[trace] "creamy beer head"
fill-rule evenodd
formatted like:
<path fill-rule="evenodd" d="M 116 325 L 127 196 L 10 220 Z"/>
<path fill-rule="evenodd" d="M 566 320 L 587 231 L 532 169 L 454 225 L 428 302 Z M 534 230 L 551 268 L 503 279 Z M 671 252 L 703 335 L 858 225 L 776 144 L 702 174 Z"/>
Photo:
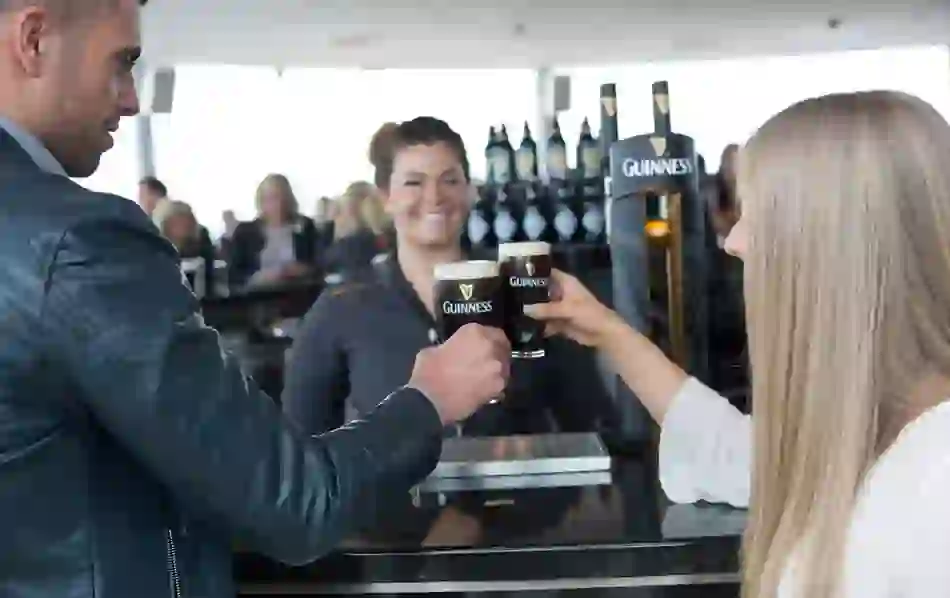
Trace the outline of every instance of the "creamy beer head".
<path fill-rule="evenodd" d="M 444 280 L 463 280 L 496 277 L 499 275 L 499 266 L 497 262 L 485 260 L 474 260 L 470 261 L 455 262 L 437 265 L 434 269 L 434 277 L 437 281 Z"/>
<path fill-rule="evenodd" d="M 549 256 L 551 252 L 551 244 L 544 242 L 535 241 L 527 242 L 502 243 L 498 245 L 498 250 L 499 262 L 504 262 L 505 258 L 514 257 Z"/>
<path fill-rule="evenodd" d="M 552 247 L 546 242 L 524 242 L 499 244 L 499 259 L 504 287 L 506 312 L 505 327 L 508 338 L 512 345 L 512 356 L 516 358 L 539 358 L 545 355 L 545 341 L 543 324 L 524 314 L 524 306 L 549 301 L 549 288 L 552 264 L 550 252 Z"/>
<path fill-rule="evenodd" d="M 436 318 L 441 340 L 445 341 L 466 324 L 473 323 L 504 329 L 504 301 L 498 263 L 491 261 L 466 261 L 439 265 L 434 270 L 435 284 Z"/>

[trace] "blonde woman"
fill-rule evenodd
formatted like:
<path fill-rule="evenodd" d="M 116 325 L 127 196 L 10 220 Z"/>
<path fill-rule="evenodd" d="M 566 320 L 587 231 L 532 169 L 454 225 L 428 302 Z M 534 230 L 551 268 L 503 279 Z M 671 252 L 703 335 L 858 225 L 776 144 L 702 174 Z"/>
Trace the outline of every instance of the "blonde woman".
<path fill-rule="evenodd" d="M 231 259 L 229 265 L 229 283 L 238 287 L 277 285 L 310 276 L 314 270 L 318 242 L 316 229 L 313 220 L 299 214 L 298 203 L 290 183 L 286 176 L 279 174 L 271 174 L 266 176 L 256 190 L 255 199 L 258 216 L 254 221 L 240 223 L 234 231 L 231 243 Z"/>
<path fill-rule="evenodd" d="M 375 257 L 387 252 L 390 248 L 386 233 L 390 226 L 390 220 L 385 211 L 382 197 L 377 187 L 369 182 L 361 181 L 350 184 L 344 193 L 337 201 L 337 210 L 334 225 L 334 243 L 324 254 L 324 266 L 327 273 L 352 273 L 367 269 Z"/>
<path fill-rule="evenodd" d="M 744 595 L 751 598 L 856 598 L 950 596 L 950 278 L 950 127 L 933 108 L 916 98 L 888 91 L 825 96 L 795 105 L 764 124 L 742 151 L 738 182 L 743 214 L 727 240 L 726 249 L 743 259 L 753 386 L 754 418 L 743 417 L 719 395 L 686 374 L 569 276 L 558 275 L 561 300 L 535 308 L 535 317 L 549 321 L 550 330 L 605 349 L 620 374 L 661 425 L 660 464 L 663 486 L 672 500 L 687 502 L 702 499 L 752 505 L 744 548 Z"/>
<path fill-rule="evenodd" d="M 200 258 L 204 260 L 203 273 L 204 279 L 201 286 L 202 294 L 206 296 L 212 294 L 214 290 L 214 248 L 207 230 L 199 224 L 190 205 L 181 201 L 166 199 L 162 204 L 153 214 L 154 222 L 163 236 L 174 245 L 183 259 Z"/>

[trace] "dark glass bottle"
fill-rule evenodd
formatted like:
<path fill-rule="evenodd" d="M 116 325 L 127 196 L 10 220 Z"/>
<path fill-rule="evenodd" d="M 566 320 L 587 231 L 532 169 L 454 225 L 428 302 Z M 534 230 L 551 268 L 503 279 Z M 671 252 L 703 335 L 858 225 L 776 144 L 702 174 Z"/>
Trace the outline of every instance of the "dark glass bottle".
<path fill-rule="evenodd" d="M 523 136 L 521 143 L 516 153 L 516 167 L 517 177 L 520 181 L 533 182 L 538 179 L 538 162 L 537 145 L 532 136 L 527 120 L 524 125 Z"/>
<path fill-rule="evenodd" d="M 489 130 L 488 141 L 485 147 L 484 153 L 486 165 L 486 183 L 489 185 L 494 185 L 495 183 L 494 161 L 493 160 L 497 143 L 497 133 L 495 127 L 491 126 Z"/>
<path fill-rule="evenodd" d="M 576 150 L 576 161 L 578 176 L 583 180 L 600 179 L 602 176 L 601 150 L 598 142 L 592 134 L 588 119 L 586 117 L 582 124 L 578 144 Z"/>
<path fill-rule="evenodd" d="M 519 222 L 514 211 L 508 194 L 505 189 L 500 188 L 497 192 L 494 212 L 495 212 L 492 229 L 497 243 L 505 243 L 517 241 L 519 236 Z"/>
<path fill-rule="evenodd" d="M 551 228 L 542 203 L 533 185 L 525 185 L 524 211 L 521 220 L 521 231 L 527 241 L 551 241 Z"/>
<path fill-rule="evenodd" d="M 566 144 L 561 132 L 557 118 L 554 117 L 552 127 L 552 133 L 547 141 L 546 156 L 545 162 L 548 178 L 550 182 L 564 181 L 568 179 L 568 174 Z"/>
<path fill-rule="evenodd" d="M 494 195 L 489 187 L 483 187 L 469 213 L 465 235 L 471 247 L 484 249 L 494 247 L 495 243 L 495 237 L 493 232 L 494 212 L 492 204 Z"/>

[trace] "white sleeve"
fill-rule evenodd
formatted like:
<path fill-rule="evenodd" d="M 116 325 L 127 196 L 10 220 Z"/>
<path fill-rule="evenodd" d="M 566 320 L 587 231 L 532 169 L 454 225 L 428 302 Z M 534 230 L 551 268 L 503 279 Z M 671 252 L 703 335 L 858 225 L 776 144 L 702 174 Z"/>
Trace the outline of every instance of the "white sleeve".
<path fill-rule="evenodd" d="M 694 378 L 689 378 L 674 398 L 663 420 L 659 450 L 659 475 L 662 488 L 670 500 L 679 503 L 689 503 L 701 500 L 728 504 L 738 507 L 747 507 L 749 502 L 752 459 L 752 438 L 751 419 L 732 406 L 726 399 Z"/>
<path fill-rule="evenodd" d="M 930 598 L 950 596 L 950 505 L 950 444 L 946 439 L 947 426 L 943 426 L 943 438 L 933 438 L 921 455 L 929 464 L 925 473 L 916 483 L 890 489 L 891 496 L 904 500 L 893 500 L 889 520 L 878 520 L 878 531 L 897 528 L 901 535 L 885 554 L 897 559 L 895 569 L 891 574 L 892 593 L 887 596 L 905 598 Z M 913 465 L 909 464 L 907 469 L 912 469 Z"/>

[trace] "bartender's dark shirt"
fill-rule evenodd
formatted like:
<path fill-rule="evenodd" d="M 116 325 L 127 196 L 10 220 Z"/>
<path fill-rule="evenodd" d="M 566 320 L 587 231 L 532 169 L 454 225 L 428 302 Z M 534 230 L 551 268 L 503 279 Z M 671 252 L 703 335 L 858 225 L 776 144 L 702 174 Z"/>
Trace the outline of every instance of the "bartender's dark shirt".
<path fill-rule="evenodd" d="M 309 312 L 297 332 L 287 368 L 282 401 L 286 414 L 308 435 L 329 431 L 375 408 L 381 397 L 409 381 L 417 352 L 438 342 L 435 322 L 403 274 L 394 256 L 376 265 L 362 277 L 325 291 Z M 549 339 L 546 358 L 513 361 L 511 379 L 502 402 L 485 406 L 460 427 L 463 435 L 501 435 L 542 433 L 556 431 L 598 431 L 608 425 L 611 402 L 591 350 L 563 339 Z M 453 427 L 447 434 L 458 434 L 459 430 Z"/>

